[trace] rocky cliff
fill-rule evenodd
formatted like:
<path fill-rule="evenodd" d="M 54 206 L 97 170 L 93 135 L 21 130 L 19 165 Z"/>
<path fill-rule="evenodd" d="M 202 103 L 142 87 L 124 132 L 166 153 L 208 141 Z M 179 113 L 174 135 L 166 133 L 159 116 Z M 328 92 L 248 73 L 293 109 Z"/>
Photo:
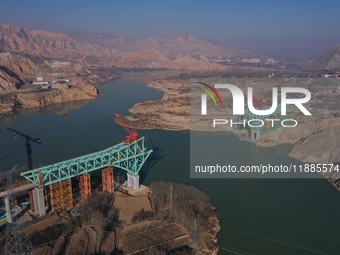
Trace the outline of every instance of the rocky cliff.
<path fill-rule="evenodd" d="M 6 68 L 0 66 L 0 93 L 3 92 L 11 92 L 16 91 L 22 82 L 19 77 L 12 72 Z"/>
<path fill-rule="evenodd" d="M 16 74 L 21 77 L 22 76 L 31 75 L 35 73 L 35 65 L 30 59 L 19 54 L 13 54 L 9 52 L 3 52 L 5 53 L 0 53 L 0 66 L 3 66 L 7 68 Z"/>

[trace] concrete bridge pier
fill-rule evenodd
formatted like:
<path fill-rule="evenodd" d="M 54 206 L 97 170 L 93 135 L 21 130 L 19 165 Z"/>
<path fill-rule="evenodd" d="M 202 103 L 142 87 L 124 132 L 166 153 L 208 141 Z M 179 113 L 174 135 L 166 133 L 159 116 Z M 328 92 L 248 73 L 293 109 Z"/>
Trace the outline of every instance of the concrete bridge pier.
<path fill-rule="evenodd" d="M 259 131 L 251 130 L 251 140 L 253 140 L 257 141 L 261 138 L 260 137 L 261 132 Z"/>
<path fill-rule="evenodd" d="M 34 208 L 37 213 L 39 213 L 40 217 L 42 217 L 46 216 L 45 198 L 44 195 L 44 188 L 42 187 L 38 187 L 33 189 L 33 194 Z"/>
<path fill-rule="evenodd" d="M 139 183 L 139 175 L 133 175 L 129 173 L 127 173 L 128 185 L 128 187 L 134 187 L 134 190 L 138 190 L 140 186 Z"/>

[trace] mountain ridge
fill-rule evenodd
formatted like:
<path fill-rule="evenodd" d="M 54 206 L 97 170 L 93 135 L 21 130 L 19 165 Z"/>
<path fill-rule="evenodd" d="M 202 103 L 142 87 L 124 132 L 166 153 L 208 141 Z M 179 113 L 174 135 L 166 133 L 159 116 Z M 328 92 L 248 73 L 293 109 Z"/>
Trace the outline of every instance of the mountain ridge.
<path fill-rule="evenodd" d="M 112 34 L 106 33 L 71 32 L 66 33 L 72 38 L 82 41 L 89 42 L 105 47 L 112 47 L 117 49 L 122 52 L 134 52 L 152 48 L 159 51 L 162 54 L 170 58 L 175 58 L 182 55 L 191 55 L 189 56 L 203 55 L 209 58 L 214 58 L 253 57 L 257 55 L 245 50 L 228 47 L 223 47 L 215 45 L 205 40 L 201 40 L 194 37 L 193 36 L 180 33 L 162 37 L 156 36 L 144 39 L 134 40 Z"/>
<path fill-rule="evenodd" d="M 100 47 L 94 44 L 84 42 L 80 42 L 62 33 L 54 33 L 41 30 L 35 30 L 19 27 L 9 24 L 0 24 L 0 50 L 5 52 L 24 53 L 37 56 L 54 57 L 61 57 L 66 55 L 73 56 L 80 56 L 84 55 L 97 56 L 111 55 L 113 56 L 119 54 L 119 52 L 113 49 Z"/>
<path fill-rule="evenodd" d="M 307 68 L 313 70 L 332 69 L 340 69 L 340 44 L 338 44 L 338 45 L 334 47 L 327 51 L 323 54 L 316 60 L 310 63 Z"/>

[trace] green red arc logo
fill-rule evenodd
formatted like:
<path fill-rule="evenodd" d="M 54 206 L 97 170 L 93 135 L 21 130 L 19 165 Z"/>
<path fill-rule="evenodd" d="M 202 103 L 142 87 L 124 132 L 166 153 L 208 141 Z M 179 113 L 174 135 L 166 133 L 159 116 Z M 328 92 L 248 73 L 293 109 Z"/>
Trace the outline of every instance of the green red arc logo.
<path fill-rule="evenodd" d="M 209 85 L 205 83 L 201 82 L 196 82 L 199 84 L 203 85 L 209 89 L 203 88 L 199 88 L 203 91 L 209 95 L 214 102 L 215 106 L 217 103 L 215 96 L 210 92 L 213 92 L 215 94 L 219 101 L 220 105 L 222 105 L 222 101 L 220 96 L 216 90 L 216 89 Z"/>

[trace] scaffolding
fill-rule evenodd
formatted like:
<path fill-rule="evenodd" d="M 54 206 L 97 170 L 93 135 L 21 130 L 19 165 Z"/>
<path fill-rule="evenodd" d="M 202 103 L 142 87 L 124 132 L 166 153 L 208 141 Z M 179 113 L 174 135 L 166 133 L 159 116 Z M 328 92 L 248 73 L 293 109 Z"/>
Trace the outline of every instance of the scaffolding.
<path fill-rule="evenodd" d="M 90 174 L 86 173 L 86 174 L 81 175 L 79 179 L 80 197 L 83 199 L 90 199 L 92 194 L 91 189 L 91 183 Z"/>
<path fill-rule="evenodd" d="M 114 193 L 114 168 L 110 166 L 105 168 L 102 171 L 102 188 L 103 192 Z"/>
<path fill-rule="evenodd" d="M 50 198 L 51 206 L 52 210 L 57 211 L 65 210 L 73 206 L 72 189 L 71 179 L 69 179 L 49 185 L 50 189 Z"/>

